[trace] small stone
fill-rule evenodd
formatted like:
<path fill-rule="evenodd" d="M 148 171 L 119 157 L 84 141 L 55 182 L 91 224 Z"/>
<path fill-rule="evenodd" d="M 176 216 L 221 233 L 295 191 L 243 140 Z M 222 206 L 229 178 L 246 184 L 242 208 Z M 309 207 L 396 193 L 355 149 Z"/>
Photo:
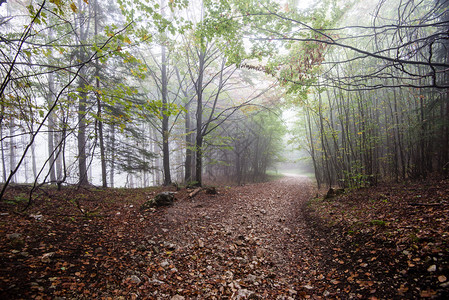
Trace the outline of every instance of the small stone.
<path fill-rule="evenodd" d="M 226 279 L 231 280 L 233 279 L 234 275 L 231 271 L 227 270 L 229 271 L 224 272 L 226 273 L 224 274 Z"/>
<path fill-rule="evenodd" d="M 438 277 L 438 281 L 441 283 L 443 283 L 447 281 L 447 280 L 446 276 L 442 275 L 441 275 L 439 276 Z"/>
<path fill-rule="evenodd" d="M 51 262 L 51 258 L 55 255 L 55 252 L 51 252 L 43 254 L 42 259 L 41 257 L 41 261 L 45 263 L 49 263 Z"/>
<path fill-rule="evenodd" d="M 305 288 L 309 290 L 313 289 L 313 286 L 309 285 L 304 285 L 304 289 Z"/>
<path fill-rule="evenodd" d="M 164 246 L 169 250 L 176 250 L 177 247 L 178 246 L 172 243 L 164 243 Z"/>
<path fill-rule="evenodd" d="M 199 238 L 198 243 L 199 248 L 203 248 L 204 246 L 204 241 L 200 239 Z"/>
<path fill-rule="evenodd" d="M 213 195 L 217 194 L 217 191 L 215 187 L 209 187 L 205 188 L 205 193 L 208 194 Z"/>
<path fill-rule="evenodd" d="M 138 245 L 136 249 L 139 251 L 145 251 L 147 249 L 145 245 L 141 244 L 139 245 Z"/>
<path fill-rule="evenodd" d="M 155 198 L 150 199 L 143 204 L 140 208 L 142 210 L 148 210 L 151 208 L 165 206 L 171 206 L 174 202 L 174 197 L 175 193 L 171 192 L 162 192 L 158 194 L 154 197 Z"/>
<path fill-rule="evenodd" d="M 14 233 L 10 234 L 7 234 L 7 238 L 10 240 L 20 239 L 22 236 L 22 234 L 18 233 Z"/>
<path fill-rule="evenodd" d="M 154 284 L 161 285 L 165 283 L 164 281 L 159 280 L 155 278 L 151 279 L 149 279 L 149 283 Z"/>
<path fill-rule="evenodd" d="M 171 300 L 183 300 L 186 298 L 180 295 L 176 295 L 172 297 Z"/>
<path fill-rule="evenodd" d="M 253 283 L 257 280 L 257 277 L 255 275 L 251 274 L 250 274 L 246 277 L 245 281 Z"/>
<path fill-rule="evenodd" d="M 41 214 L 31 214 L 30 217 L 35 219 L 36 220 L 40 221 L 41 219 L 42 221 L 43 215 Z"/>
<path fill-rule="evenodd" d="M 257 248 L 256 251 L 256 256 L 260 258 L 264 257 L 264 253 L 265 253 L 264 249 L 260 248 Z"/>
<path fill-rule="evenodd" d="M 170 261 L 169 263 L 166 259 L 165 261 L 161 262 L 160 266 L 161 264 L 161 267 L 165 267 L 170 265 Z"/>
<path fill-rule="evenodd" d="M 426 270 L 429 272 L 435 272 L 437 268 L 436 265 L 432 265 Z"/>
<path fill-rule="evenodd" d="M 130 280 L 132 283 L 139 284 L 141 283 L 141 279 L 137 276 L 136 275 L 132 275 L 130 278 Z"/>
<path fill-rule="evenodd" d="M 246 289 L 239 289 L 238 292 L 237 299 L 247 299 L 252 295 L 255 293 L 251 291 Z"/>

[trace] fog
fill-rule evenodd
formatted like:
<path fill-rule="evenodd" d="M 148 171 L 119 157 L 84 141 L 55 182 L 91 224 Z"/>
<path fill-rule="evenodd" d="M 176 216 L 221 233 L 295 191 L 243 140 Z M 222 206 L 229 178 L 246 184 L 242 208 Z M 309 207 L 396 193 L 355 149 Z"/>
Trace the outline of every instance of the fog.
<path fill-rule="evenodd" d="M 98 1 L 71 1 L 9 1 L 0 7 L 1 118 L 0 123 L 1 153 L 1 180 L 5 183 L 24 183 L 121 187 L 142 187 L 154 185 L 220 183 L 241 184 L 266 180 L 268 171 L 314 177 L 319 185 L 356 187 L 374 184 L 380 180 L 399 180 L 446 172 L 449 157 L 447 88 L 447 2 L 430 0 L 418 2 L 393 0 L 348 2 L 344 1 L 269 1 L 263 6 L 256 2 L 148 1 Z"/>

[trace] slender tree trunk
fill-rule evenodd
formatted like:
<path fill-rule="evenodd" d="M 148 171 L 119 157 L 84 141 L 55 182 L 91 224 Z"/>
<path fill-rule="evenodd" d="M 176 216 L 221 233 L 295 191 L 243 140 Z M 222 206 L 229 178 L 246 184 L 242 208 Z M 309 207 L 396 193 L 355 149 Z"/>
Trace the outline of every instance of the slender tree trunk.
<path fill-rule="evenodd" d="M 56 184 L 55 160 L 54 152 L 55 148 L 54 142 L 55 130 L 55 116 L 54 112 L 50 112 L 48 119 L 48 146 L 49 162 L 50 184 Z M 48 85 L 49 87 L 47 99 L 49 108 L 53 106 L 55 100 L 54 83 L 54 74 L 49 72 L 48 77 Z"/>
<path fill-rule="evenodd" d="M 99 94 L 97 91 L 96 95 L 97 105 L 98 127 L 99 141 L 100 149 L 100 153 L 102 181 L 102 186 L 107 188 L 107 172 L 105 152 L 104 139 L 103 131 L 102 110 L 101 99 Z M 98 17 L 99 9 L 97 0 L 95 0 L 94 9 L 95 9 L 94 24 L 95 38 L 98 34 Z M 95 65 L 95 70 L 96 86 L 98 92 L 100 89 L 100 64 L 97 58 Z"/>
<path fill-rule="evenodd" d="M 162 56 L 162 71 L 161 77 L 162 85 L 162 105 L 163 103 L 162 112 L 162 128 L 163 138 L 162 145 L 163 161 L 164 181 L 164 185 L 171 185 L 170 159 L 169 138 L 169 116 L 167 112 L 168 110 L 168 85 L 167 68 L 166 49 L 164 45 L 161 46 Z"/>
<path fill-rule="evenodd" d="M 159 135 L 156 129 L 156 128 L 153 127 L 153 134 L 155 142 L 153 144 L 154 147 L 153 150 L 154 153 L 158 152 L 154 160 L 154 169 L 155 167 L 153 180 L 156 186 L 161 184 L 161 172 L 162 174 L 160 159 L 160 146 Z"/>
<path fill-rule="evenodd" d="M 110 142 L 111 146 L 110 157 L 110 180 L 109 180 L 111 188 L 112 187 L 114 187 L 114 182 L 115 162 L 115 139 L 116 141 L 115 132 L 115 126 L 113 123 L 110 125 L 111 135 Z"/>
<path fill-rule="evenodd" d="M 78 125 L 79 127 L 77 140 L 78 150 L 78 156 L 79 178 L 79 185 L 88 185 L 87 163 L 86 148 L 86 127 L 87 127 L 86 123 L 85 114 L 87 106 L 86 101 L 87 93 L 83 91 L 86 88 L 82 78 L 80 81 L 79 87 L 82 91 L 80 93 L 78 109 Z"/>
<path fill-rule="evenodd" d="M 65 155 L 64 151 L 65 151 L 66 136 L 66 131 L 67 125 L 66 120 L 64 116 L 61 116 L 60 124 L 59 129 L 60 127 L 60 132 L 55 136 L 57 137 L 58 149 L 56 159 L 56 165 L 57 181 L 59 185 L 65 180 L 65 178 L 64 174 L 66 174 L 65 165 Z"/>
<path fill-rule="evenodd" d="M 31 151 L 32 167 L 32 172 L 34 180 L 36 180 L 37 174 L 36 158 L 35 149 L 35 144 L 34 142 L 31 146 Z"/>
<path fill-rule="evenodd" d="M 318 115 L 320 130 L 320 136 L 324 154 L 324 163 L 328 186 L 331 187 L 333 182 L 333 178 L 330 165 L 329 162 L 329 156 L 327 144 L 326 133 L 324 127 L 323 121 L 324 117 L 322 111 L 322 98 L 321 93 L 318 93 Z"/>
<path fill-rule="evenodd" d="M 443 135 L 443 141 L 444 139 L 443 150 L 442 169 L 443 174 L 449 174 L 449 92 L 446 92 L 443 107 L 445 107 L 444 117 L 443 119 L 445 126 L 444 124 Z"/>
<path fill-rule="evenodd" d="M 79 89 L 78 116 L 78 134 L 77 138 L 78 156 L 79 182 L 78 184 L 81 186 L 89 184 L 88 179 L 87 167 L 86 144 L 86 130 L 87 126 L 86 121 L 87 97 L 86 84 L 86 71 L 85 67 L 82 67 L 79 73 L 80 76 L 78 85 Z M 77 16 L 81 19 L 79 23 L 80 33 L 79 58 L 81 62 L 86 61 L 86 57 L 83 43 L 86 41 L 86 30 L 84 23 L 84 15 L 85 14 L 81 13 Z M 78 1 L 80 8 L 82 2 Z"/>
<path fill-rule="evenodd" d="M 2 163 L 2 174 L 3 182 L 6 182 L 7 178 L 6 171 L 6 165 L 5 150 L 4 148 L 5 146 L 3 142 L 3 127 L 4 126 L 0 125 L 0 138 L 1 142 L 0 143 L 1 147 Z"/>
<path fill-rule="evenodd" d="M 14 125 L 15 121 L 13 118 L 11 121 L 11 125 L 9 129 L 10 138 L 10 142 L 9 146 L 10 150 L 9 156 L 10 160 L 10 168 L 11 172 L 15 169 L 16 165 L 15 160 L 15 150 L 16 144 L 15 146 L 14 131 Z M 13 183 L 17 182 L 16 181 L 16 177 L 14 174 L 11 178 L 10 182 Z"/>
<path fill-rule="evenodd" d="M 198 79 L 195 86 L 196 90 L 197 100 L 196 123 L 196 140 L 195 149 L 196 155 L 195 160 L 196 164 L 195 169 L 195 180 L 200 187 L 202 184 L 202 169 L 203 147 L 203 132 L 202 128 L 203 122 L 202 120 L 203 116 L 203 80 L 204 74 L 205 56 L 206 54 L 204 50 L 199 53 L 199 64 L 198 71 L 199 69 Z"/>
<path fill-rule="evenodd" d="M 192 149 L 193 145 L 193 137 L 191 125 L 190 107 L 190 103 L 188 102 L 185 107 L 186 111 L 185 118 L 185 134 L 186 134 L 185 138 L 186 142 L 185 159 L 185 164 L 184 162 L 185 170 L 185 177 L 184 179 L 186 183 L 191 182 L 192 180 L 192 163 L 193 153 Z"/>
<path fill-rule="evenodd" d="M 318 189 L 322 188 L 321 187 L 321 176 L 319 168 L 317 164 L 316 159 L 315 149 L 312 131 L 312 126 L 310 112 L 308 108 L 306 108 L 307 125 L 306 126 L 308 129 L 309 140 L 310 146 L 310 152 L 314 169 L 314 171 Z"/>

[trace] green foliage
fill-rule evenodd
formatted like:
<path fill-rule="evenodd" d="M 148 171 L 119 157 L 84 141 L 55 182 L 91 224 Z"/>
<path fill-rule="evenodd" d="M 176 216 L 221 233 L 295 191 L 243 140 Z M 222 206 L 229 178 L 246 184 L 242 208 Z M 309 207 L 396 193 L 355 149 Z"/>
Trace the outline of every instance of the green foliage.
<path fill-rule="evenodd" d="M 386 222 L 382 220 L 371 220 L 370 223 L 371 225 L 380 226 L 386 226 Z"/>
<path fill-rule="evenodd" d="M 26 203 L 29 199 L 29 195 L 28 195 L 24 193 L 21 193 L 13 196 L 15 197 L 11 199 L 6 199 L 5 198 L 4 203 L 11 205 L 15 205 L 14 206 Z"/>
<path fill-rule="evenodd" d="M 170 32 L 173 36 L 178 32 L 183 32 L 192 25 L 187 21 L 182 17 L 172 13 L 176 11 L 187 7 L 189 1 L 185 0 L 172 0 L 168 1 L 168 6 L 170 10 L 170 17 L 166 17 L 165 12 L 162 12 L 163 7 L 161 7 L 160 2 L 155 0 L 145 1 L 123 0 L 118 0 L 122 14 L 125 16 L 128 23 L 134 23 L 133 27 L 137 36 L 146 41 L 150 35 L 148 32 L 149 28 L 154 29 L 159 33 L 166 32 Z"/>

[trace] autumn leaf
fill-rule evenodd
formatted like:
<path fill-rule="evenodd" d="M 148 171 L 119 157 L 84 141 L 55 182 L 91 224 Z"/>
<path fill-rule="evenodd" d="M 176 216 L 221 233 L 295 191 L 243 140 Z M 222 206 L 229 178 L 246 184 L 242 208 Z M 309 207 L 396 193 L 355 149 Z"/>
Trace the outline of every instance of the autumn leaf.
<path fill-rule="evenodd" d="M 58 6 L 62 5 L 61 4 L 61 0 L 50 0 L 50 3 L 52 3 Z"/>
<path fill-rule="evenodd" d="M 430 298 L 435 295 L 436 295 L 436 292 L 432 290 L 428 289 L 430 290 L 425 290 L 421 291 L 421 292 L 420 296 L 424 298 Z"/>
<path fill-rule="evenodd" d="M 399 289 L 398 287 L 398 294 L 401 295 L 405 295 L 403 294 L 409 290 L 409 288 L 407 287 L 403 284 L 402 283 Z"/>
<path fill-rule="evenodd" d="M 76 5 L 74 5 L 76 4 L 72 2 L 70 5 L 70 7 L 74 13 L 77 13 L 78 9 Z"/>

